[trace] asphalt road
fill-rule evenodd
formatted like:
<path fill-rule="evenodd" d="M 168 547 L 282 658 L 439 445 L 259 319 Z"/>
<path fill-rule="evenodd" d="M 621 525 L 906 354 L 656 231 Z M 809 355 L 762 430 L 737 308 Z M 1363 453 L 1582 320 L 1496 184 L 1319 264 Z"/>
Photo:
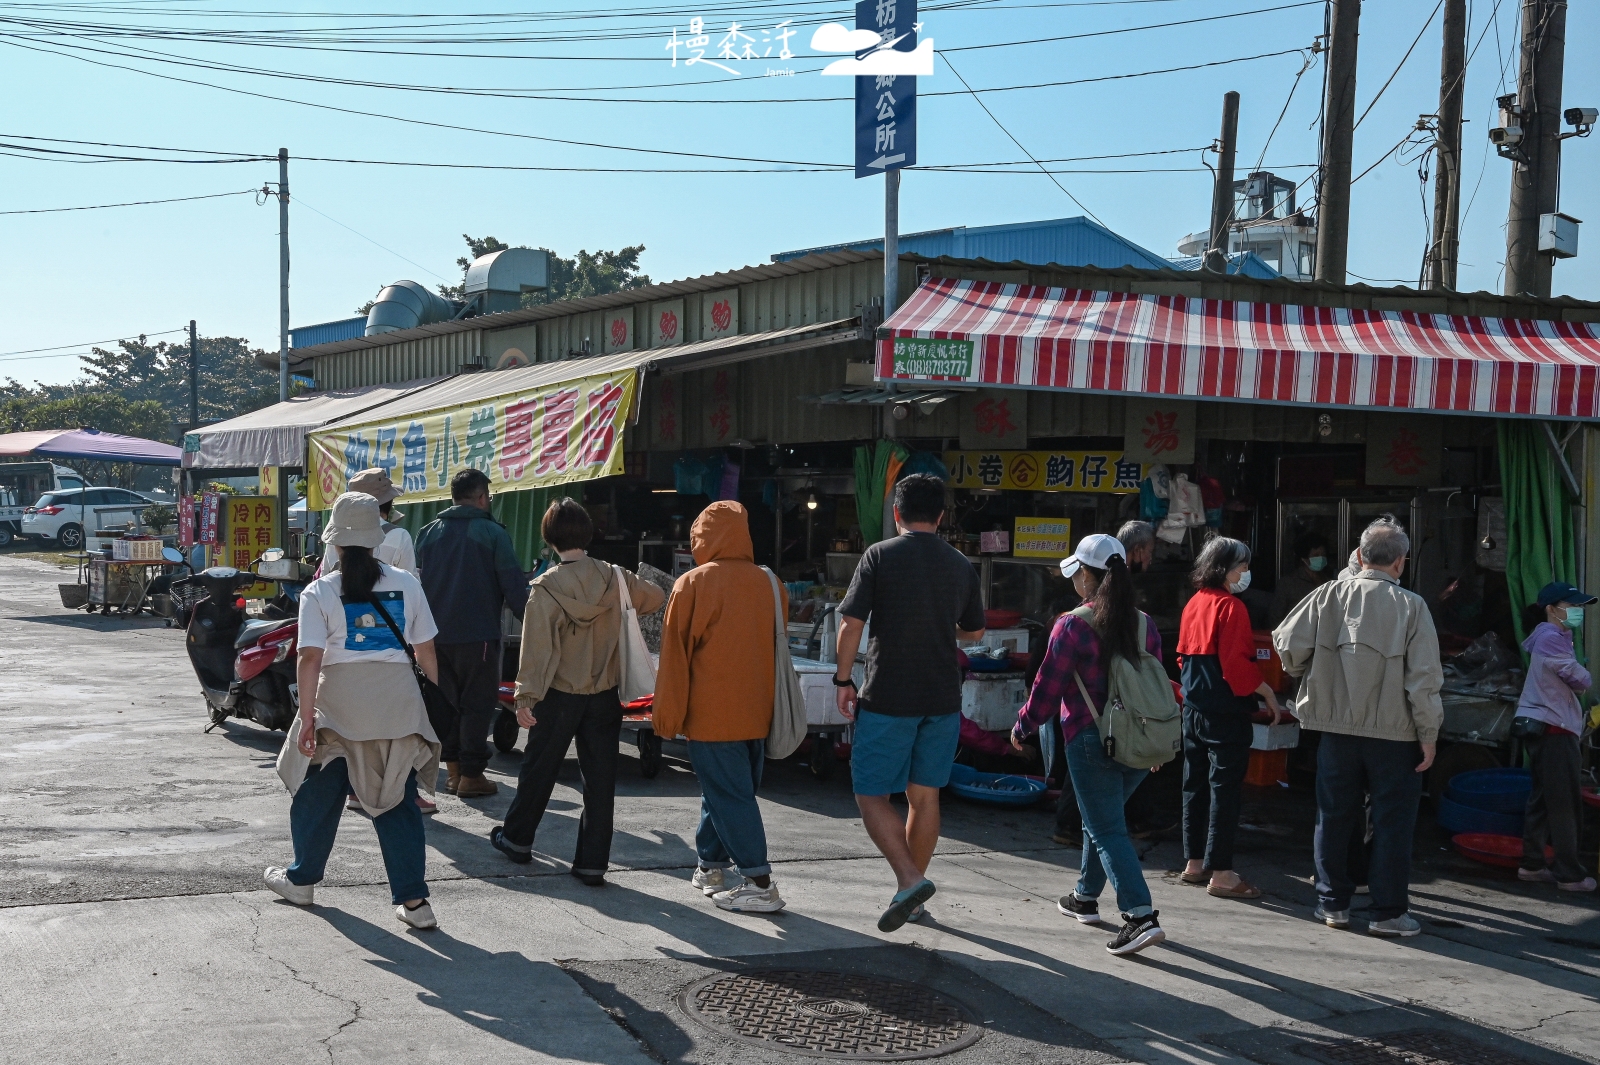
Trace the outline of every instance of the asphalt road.
<path fill-rule="evenodd" d="M 315 909 L 297 910 L 259 888 L 264 865 L 288 863 L 287 797 L 271 768 L 280 737 L 239 722 L 204 734 L 205 714 L 178 632 L 155 621 L 91 617 L 59 607 L 53 566 L 0 556 L 0 1003 L 0 1062 L 433 1060 L 642 1062 L 723 1060 L 705 1038 L 671 1038 L 683 1019 L 643 1004 L 663 961 L 751 960 L 788 955 L 876 958 L 885 943 L 914 944 L 1078 1032 L 1060 1060 L 1303 1063 L 1301 1044 L 1425 1028 L 1467 1036 L 1529 1061 L 1600 1060 L 1600 904 L 1525 885 L 1441 851 L 1431 828 L 1420 832 L 1414 906 L 1428 932 L 1403 944 L 1332 931 L 1310 920 L 1309 835 L 1303 795 L 1261 792 L 1248 807 L 1240 865 L 1268 894 L 1259 904 L 1227 903 L 1176 883 L 1174 843 L 1148 843 L 1143 861 L 1171 941 L 1129 962 L 1100 949 L 1109 932 L 1084 929 L 1056 914 L 1054 898 L 1072 886 L 1079 853 L 1050 843 L 1048 813 L 948 804 L 931 922 L 883 937 L 873 924 L 893 885 L 856 819 L 845 768 L 824 784 L 796 765 L 772 766 L 762 797 L 778 882 L 791 908 L 776 919 L 724 915 L 687 888 L 698 793 L 680 751 L 669 744 L 663 774 L 645 782 L 625 745 L 611 886 L 588 890 L 566 875 L 581 797 L 571 758 L 529 867 L 510 866 L 484 839 L 512 796 L 516 758 L 498 755 L 490 771 L 502 794 L 470 803 L 443 796 L 428 829 L 428 869 L 441 930 L 410 933 L 391 916 L 375 839 L 364 816 L 348 814 Z M 613 991 L 597 993 L 594 973 L 606 973 Z M 1017 1060 L 1058 1060 L 1049 1054 L 1017 1051 Z"/>

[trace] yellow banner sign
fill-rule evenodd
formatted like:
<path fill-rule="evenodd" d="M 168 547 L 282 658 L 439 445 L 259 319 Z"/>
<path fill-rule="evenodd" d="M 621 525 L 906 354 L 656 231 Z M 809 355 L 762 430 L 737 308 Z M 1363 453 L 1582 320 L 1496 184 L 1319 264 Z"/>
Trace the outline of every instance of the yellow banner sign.
<path fill-rule="evenodd" d="M 978 490 L 987 489 L 1108 493 L 1136 493 L 1144 476 L 1144 465 L 1135 461 L 1125 461 L 1121 451 L 1010 451 L 946 451 L 944 460 L 951 473 L 951 486 Z"/>
<path fill-rule="evenodd" d="M 222 497 L 220 508 L 222 520 L 221 540 L 217 548 L 217 565 L 227 565 L 243 571 L 269 547 L 277 546 L 277 515 L 278 499 L 266 496 L 227 496 Z M 246 599 L 266 599 L 276 594 L 276 583 L 258 581 L 240 592 Z"/>
<path fill-rule="evenodd" d="M 620 474 L 623 469 L 623 430 L 634 401 L 637 371 L 628 370 L 563 382 L 452 409 L 311 434 L 308 506 L 315 510 L 327 509 L 359 470 L 376 467 L 386 469 L 406 500 L 421 501 L 449 498 L 451 477 L 464 468 L 477 468 L 489 478 L 492 490 L 503 491 L 535 488 Z"/>
<path fill-rule="evenodd" d="M 1062 559 L 1072 554 L 1071 535 L 1071 521 L 1065 518 L 1033 517 L 1018 517 L 1014 519 L 1013 557 Z"/>

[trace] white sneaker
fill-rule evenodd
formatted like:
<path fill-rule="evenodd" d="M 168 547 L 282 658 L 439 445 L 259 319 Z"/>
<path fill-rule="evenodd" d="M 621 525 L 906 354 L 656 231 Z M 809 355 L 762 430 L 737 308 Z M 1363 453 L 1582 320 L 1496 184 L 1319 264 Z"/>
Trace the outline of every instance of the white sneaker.
<path fill-rule="evenodd" d="M 413 927 L 420 929 L 433 929 L 438 926 L 434 914 L 428 901 L 424 900 L 419 906 L 413 909 L 408 909 L 403 903 L 396 906 L 396 914 L 399 920 Z"/>
<path fill-rule="evenodd" d="M 286 870 L 278 867 L 268 867 L 263 874 L 263 882 L 267 887 L 286 900 L 298 906 L 311 906 L 313 902 L 314 885 L 296 885 L 288 880 Z"/>
<path fill-rule="evenodd" d="M 775 882 L 767 888 L 762 889 L 746 878 L 738 887 L 718 893 L 712 896 L 714 903 L 720 908 L 728 911 L 750 913 L 767 913 L 781 911 L 786 904 L 779 894 Z"/>
<path fill-rule="evenodd" d="M 722 868 L 706 869 L 697 866 L 691 880 L 692 886 L 708 897 L 713 896 L 727 889 L 725 873 Z"/>

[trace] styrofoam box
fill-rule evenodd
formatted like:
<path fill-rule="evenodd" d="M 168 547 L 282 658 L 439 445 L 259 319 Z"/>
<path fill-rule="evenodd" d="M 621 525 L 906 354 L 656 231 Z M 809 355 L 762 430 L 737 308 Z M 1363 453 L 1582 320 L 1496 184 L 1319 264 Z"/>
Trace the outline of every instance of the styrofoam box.
<path fill-rule="evenodd" d="M 800 681 L 800 685 L 806 708 L 808 726 L 837 726 L 843 728 L 850 724 L 837 710 L 836 688 L 832 682 L 837 667 L 831 663 L 823 663 L 796 657 L 793 662 Z M 857 662 L 851 673 L 859 686 L 865 682 L 864 666 Z"/>
<path fill-rule="evenodd" d="M 162 559 L 163 540 L 157 539 L 139 540 L 127 539 L 113 541 L 113 559 L 121 561 L 158 561 Z"/>
<path fill-rule="evenodd" d="M 1023 628 L 987 629 L 981 642 L 985 646 L 992 648 L 1004 647 L 1011 653 L 1027 654 L 1029 650 L 1029 630 Z"/>
<path fill-rule="evenodd" d="M 1275 725 L 1257 723 L 1253 724 L 1252 749 L 1266 751 L 1295 748 L 1299 744 L 1300 734 L 1300 725 L 1296 722 L 1292 721 Z"/>
<path fill-rule="evenodd" d="M 971 674 L 963 681 L 961 710 L 964 715 L 986 731 L 1010 730 L 1016 724 L 1018 712 L 1026 700 L 1027 690 L 1024 679 L 1018 676 Z"/>

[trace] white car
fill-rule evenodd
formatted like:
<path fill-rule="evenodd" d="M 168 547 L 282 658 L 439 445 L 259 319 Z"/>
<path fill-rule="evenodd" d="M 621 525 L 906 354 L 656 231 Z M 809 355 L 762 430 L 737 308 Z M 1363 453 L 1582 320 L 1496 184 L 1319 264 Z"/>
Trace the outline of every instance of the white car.
<path fill-rule="evenodd" d="M 153 503 L 148 497 L 124 489 L 107 487 L 92 487 L 84 489 L 50 492 L 40 497 L 34 505 L 24 510 L 21 522 L 22 537 L 56 541 L 65 550 L 79 550 L 84 544 L 85 525 L 92 531 L 121 527 L 132 521 L 137 522 L 144 509 Z"/>

